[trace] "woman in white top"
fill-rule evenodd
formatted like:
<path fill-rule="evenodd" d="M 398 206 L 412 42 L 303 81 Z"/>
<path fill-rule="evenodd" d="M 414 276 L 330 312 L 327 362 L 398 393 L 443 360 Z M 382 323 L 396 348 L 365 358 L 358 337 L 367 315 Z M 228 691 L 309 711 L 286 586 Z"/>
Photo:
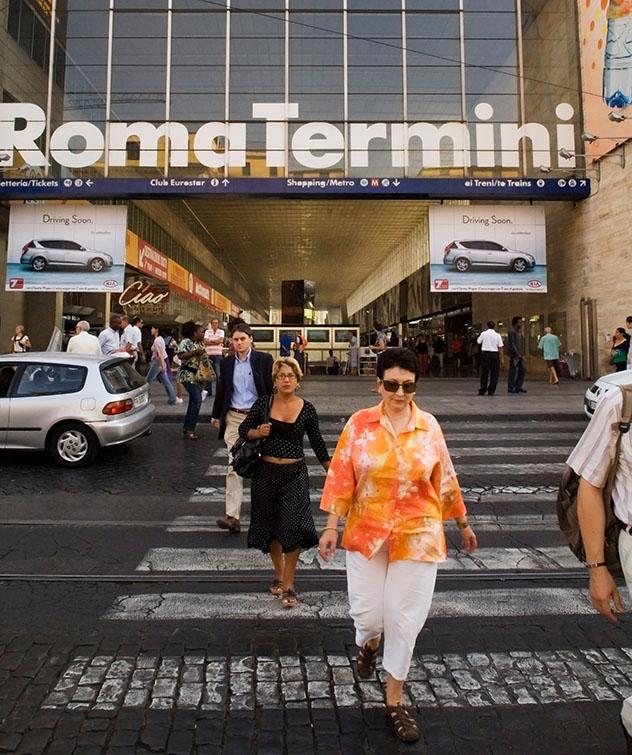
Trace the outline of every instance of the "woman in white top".
<path fill-rule="evenodd" d="M 31 341 L 25 333 L 24 325 L 18 324 L 15 329 L 15 334 L 12 340 L 12 349 L 13 353 L 23 353 L 31 349 Z"/>
<path fill-rule="evenodd" d="M 176 397 L 174 388 L 168 374 L 168 358 L 164 339 L 156 326 L 151 326 L 151 334 L 154 338 L 151 350 L 151 361 L 145 381 L 149 384 L 157 380 L 163 385 L 167 394 L 169 405 L 183 404 L 183 399 Z"/>

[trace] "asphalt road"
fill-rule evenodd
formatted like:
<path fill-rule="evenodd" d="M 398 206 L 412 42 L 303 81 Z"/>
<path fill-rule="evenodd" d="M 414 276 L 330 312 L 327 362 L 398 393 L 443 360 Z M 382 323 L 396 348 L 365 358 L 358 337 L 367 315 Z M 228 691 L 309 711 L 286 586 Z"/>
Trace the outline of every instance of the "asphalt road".
<path fill-rule="evenodd" d="M 617 719 L 621 699 L 632 693 L 632 624 L 626 615 L 617 628 L 594 616 L 585 595 L 585 574 L 564 546 L 554 520 L 554 492 L 564 460 L 586 423 L 575 413 L 552 413 L 548 419 L 540 411 L 517 422 L 504 414 L 446 418 L 443 424 L 481 545 L 473 558 L 459 552 L 456 532 L 449 528 L 450 558 L 441 568 L 432 615 L 418 642 L 408 690 L 409 702 L 420 712 L 424 737 L 420 744 L 399 749 L 383 722 L 383 671 L 366 683 L 355 677 L 353 632 L 347 614 L 343 558 L 323 565 L 312 551 L 302 555 L 297 581 L 300 606 L 290 614 L 265 592 L 271 574 L 264 556 L 246 549 L 246 535 L 226 535 L 214 525 L 223 511 L 225 450 L 208 423 L 200 426 L 198 443 L 183 441 L 179 424 L 157 423 L 152 434 L 125 447 L 106 450 L 89 470 L 61 470 L 39 454 L 2 453 L 0 465 L 0 751 L 39 753 L 194 752 L 327 753 L 442 752 L 624 752 Z M 314 457 L 309 457 L 315 518 L 323 479 Z M 341 416 L 329 416 L 321 424 L 332 448 L 341 426 Z"/>

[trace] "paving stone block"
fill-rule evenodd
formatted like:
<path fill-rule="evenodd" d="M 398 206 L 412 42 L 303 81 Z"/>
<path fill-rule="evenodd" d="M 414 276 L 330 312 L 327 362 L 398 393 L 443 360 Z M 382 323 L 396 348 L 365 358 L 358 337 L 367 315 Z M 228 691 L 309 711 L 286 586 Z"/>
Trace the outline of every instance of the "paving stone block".
<path fill-rule="evenodd" d="M 15 732 L 11 733 L 0 733 L 0 752 L 11 752 L 15 751 L 18 747 L 22 738 L 21 733 Z"/>
<path fill-rule="evenodd" d="M 173 731 L 169 737 L 167 745 L 167 752 L 174 755 L 190 755 L 193 747 L 193 743 L 194 739 L 193 732 L 189 731 Z"/>
<path fill-rule="evenodd" d="M 31 753 L 42 753 L 51 739 L 51 734 L 50 730 L 32 730 L 24 734 L 20 742 L 17 752 L 33 754 Z"/>
<path fill-rule="evenodd" d="M 46 755 L 72 755 L 76 752 L 77 740 L 74 738 L 69 738 L 67 739 L 62 739 L 53 741 L 46 750 Z"/>
<path fill-rule="evenodd" d="M 163 752 L 169 736 L 170 731 L 170 727 L 166 725 L 161 726 L 155 725 L 144 727 L 140 734 L 140 743 L 154 752 Z"/>

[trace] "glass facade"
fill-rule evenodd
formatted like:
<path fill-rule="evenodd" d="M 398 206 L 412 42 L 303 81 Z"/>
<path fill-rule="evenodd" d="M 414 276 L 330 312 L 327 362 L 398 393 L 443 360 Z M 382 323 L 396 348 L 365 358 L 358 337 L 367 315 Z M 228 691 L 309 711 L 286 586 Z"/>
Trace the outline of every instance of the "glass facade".
<path fill-rule="evenodd" d="M 32 100 L 48 113 L 51 133 L 67 122 L 88 122 L 96 128 L 62 130 L 47 146 L 51 174 L 126 176 L 230 176 L 238 177 L 307 176 L 532 176 L 542 164 L 558 168 L 560 145 L 583 152 L 578 139 L 580 114 L 575 3 L 570 0 L 127 0 L 58 0 L 54 12 L 44 13 L 38 0 L 11 0 L 5 28 L 48 74 L 50 95 Z M 52 70 L 47 70 L 51 37 L 59 50 Z"/>

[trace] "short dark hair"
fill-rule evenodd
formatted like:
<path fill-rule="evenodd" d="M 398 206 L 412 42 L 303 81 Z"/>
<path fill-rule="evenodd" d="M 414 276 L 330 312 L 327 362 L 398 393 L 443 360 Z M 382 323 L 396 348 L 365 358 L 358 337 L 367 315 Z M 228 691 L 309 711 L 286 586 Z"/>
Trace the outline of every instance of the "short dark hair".
<path fill-rule="evenodd" d="M 132 320 L 132 325 L 136 326 L 137 324 L 143 320 L 143 318 L 139 316 L 135 316 Z"/>
<path fill-rule="evenodd" d="M 626 318 L 626 323 L 632 323 L 632 315 L 631 315 L 627 317 Z"/>
<path fill-rule="evenodd" d="M 376 373 L 378 378 L 382 380 L 386 370 L 396 367 L 411 372 L 415 375 L 415 382 L 419 377 L 419 364 L 414 352 L 407 348 L 389 348 L 379 354 L 377 358 Z"/>
<path fill-rule="evenodd" d="M 196 322 L 191 320 L 184 323 L 181 328 L 181 333 L 183 338 L 192 339 L 197 329 L 203 327 Z"/>
<path fill-rule="evenodd" d="M 495 329 L 495 322 L 490 320 L 490 321 L 487 322 L 487 325 L 488 329 Z"/>
<path fill-rule="evenodd" d="M 241 332 L 245 334 L 250 337 L 253 337 L 253 332 L 251 328 L 247 323 L 243 322 L 239 322 L 232 327 L 231 334 L 232 337 L 236 332 Z"/>
<path fill-rule="evenodd" d="M 522 321 L 523 317 L 519 315 L 512 317 L 512 326 L 515 326 L 517 323 Z"/>

